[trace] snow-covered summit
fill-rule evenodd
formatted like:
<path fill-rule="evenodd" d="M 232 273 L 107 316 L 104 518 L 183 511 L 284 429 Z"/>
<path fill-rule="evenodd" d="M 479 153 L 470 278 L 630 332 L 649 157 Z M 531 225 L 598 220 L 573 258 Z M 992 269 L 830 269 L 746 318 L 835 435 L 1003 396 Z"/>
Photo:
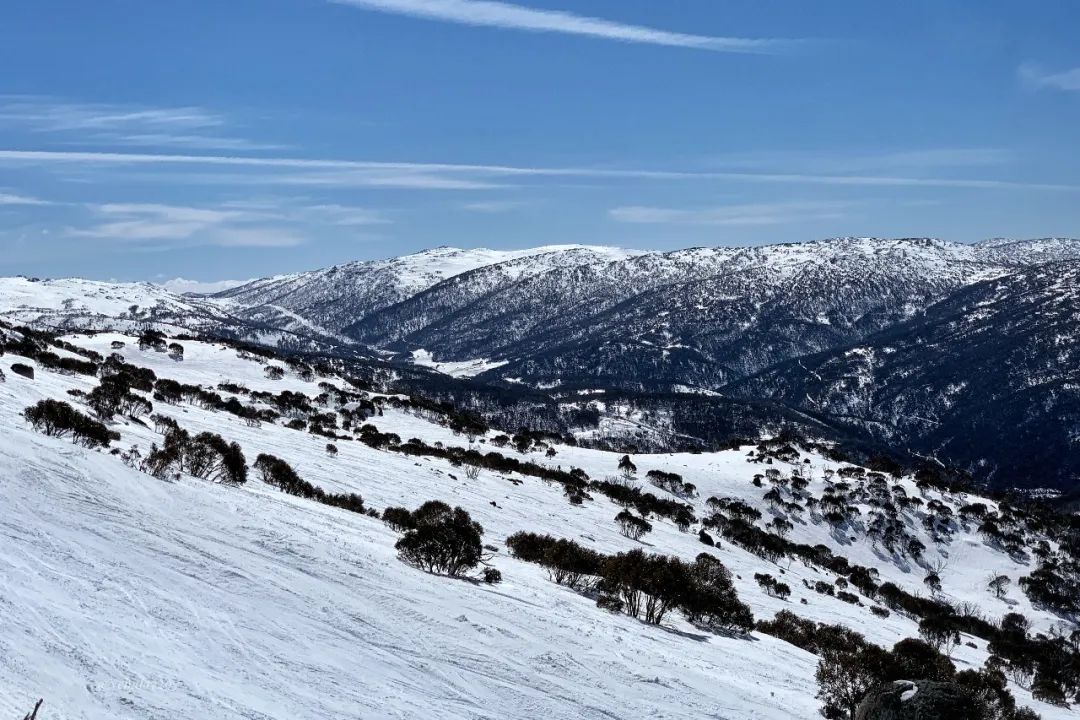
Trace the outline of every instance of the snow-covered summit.
<path fill-rule="evenodd" d="M 323 327 L 338 331 L 358 320 L 416 295 L 446 280 L 483 268 L 498 267 L 507 278 L 516 279 L 560 266 L 614 261 L 632 256 L 636 252 L 617 248 L 574 245 L 554 245 L 521 250 L 464 249 L 441 247 L 395 258 L 354 262 L 322 269 L 262 279 L 219 293 L 214 297 L 226 302 L 233 311 L 242 314 L 280 308 L 299 315 Z"/>
<path fill-rule="evenodd" d="M 992 261 L 1021 266 L 1043 264 L 1080 259 L 1080 238 L 1056 238 L 1021 239 L 997 238 L 981 242 L 975 246 L 981 255 Z"/>
<path fill-rule="evenodd" d="M 48 279 L 33 279 L 22 277 L 1 277 L 0 282 L 0 315 L 22 323 L 47 327 L 98 328 L 115 320 L 137 322 L 142 317 L 154 314 L 163 318 L 167 317 L 188 320 L 209 316 L 221 316 L 220 311 L 214 306 L 194 298 L 183 297 L 166 288 L 146 282 L 130 283 L 95 281 L 76 278 Z"/>

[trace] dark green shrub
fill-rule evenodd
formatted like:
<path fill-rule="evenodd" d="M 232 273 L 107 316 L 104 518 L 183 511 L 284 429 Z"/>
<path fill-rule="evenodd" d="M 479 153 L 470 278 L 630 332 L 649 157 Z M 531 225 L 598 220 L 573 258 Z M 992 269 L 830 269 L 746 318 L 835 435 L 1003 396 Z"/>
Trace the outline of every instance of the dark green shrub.
<path fill-rule="evenodd" d="M 31 380 L 35 379 L 35 371 L 33 367 L 22 363 L 13 363 L 10 368 L 13 373 Z"/>
<path fill-rule="evenodd" d="M 80 412 L 68 403 L 47 398 L 27 408 L 23 412 L 24 417 L 34 429 L 53 437 L 71 437 L 75 443 L 91 448 L 108 446 L 116 434 L 111 432 L 101 423 Z"/>
<path fill-rule="evenodd" d="M 398 532 L 403 532 L 413 527 L 412 513 L 404 507 L 388 507 L 383 510 L 381 518 L 390 528 Z"/>
<path fill-rule="evenodd" d="M 468 513 L 460 507 L 451 510 L 449 506 L 439 501 L 429 501 L 413 512 L 413 526 L 395 545 L 400 557 L 407 563 L 431 573 L 440 573 L 456 577 L 479 564 L 482 554 L 481 540 L 483 529 L 479 523 L 472 521 Z"/>

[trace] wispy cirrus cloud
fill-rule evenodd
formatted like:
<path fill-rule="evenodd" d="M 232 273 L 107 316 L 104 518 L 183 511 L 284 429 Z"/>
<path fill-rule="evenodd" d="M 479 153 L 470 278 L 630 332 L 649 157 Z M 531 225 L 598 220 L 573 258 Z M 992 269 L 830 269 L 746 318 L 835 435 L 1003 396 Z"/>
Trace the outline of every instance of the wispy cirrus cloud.
<path fill-rule="evenodd" d="M 73 130 L 92 130 L 115 131 L 139 127 L 178 128 L 202 128 L 219 127 L 225 124 L 222 117 L 197 107 L 174 107 L 156 108 L 104 103 L 86 103 L 72 102 L 46 96 L 0 96 L 0 123 L 31 126 L 35 129 L 45 132 L 59 132 Z"/>
<path fill-rule="evenodd" d="M 18 194 L 4 192 L 0 192 L 0 206 L 39 206 L 52 204 L 50 202 L 34 197 Z"/>
<path fill-rule="evenodd" d="M 731 181 L 756 183 L 864 187 L 910 187 L 991 190 L 1030 190 L 1064 192 L 1079 192 L 1080 185 L 996 179 L 882 174 L 761 171 L 698 171 L 580 167 L 538 167 L 499 165 L 375 161 L 222 155 L 167 154 L 0 149 L 0 166 L 76 168 L 83 172 L 96 167 L 119 167 L 133 169 L 152 167 L 200 167 L 205 170 L 198 176 L 202 183 L 223 182 L 230 185 L 244 182 L 245 176 L 234 173 L 219 175 L 204 171 L 222 168 L 260 172 L 246 177 L 248 182 L 285 185 L 312 185 L 349 187 L 353 183 L 385 188 L 463 190 L 505 187 L 506 179 L 582 178 L 619 181 Z"/>
<path fill-rule="evenodd" d="M 370 225 L 384 225 L 393 222 L 384 211 L 373 208 L 332 203 L 322 204 L 311 204 L 310 198 L 289 198 L 274 197 L 260 199 L 232 200 L 221 203 L 218 208 L 225 211 L 240 211 L 248 214 L 248 219 L 271 220 L 286 222 L 300 222 L 344 227 Z"/>
<path fill-rule="evenodd" d="M 306 234 L 288 229 L 273 227 L 262 227 L 258 228 L 244 227 L 225 227 L 214 233 L 213 244 L 222 247 L 265 248 L 276 248 L 297 246 L 306 243 Z"/>
<path fill-rule="evenodd" d="M 89 145 L 120 145 L 132 147 L 181 148 L 192 150 L 250 151 L 257 150 L 284 149 L 282 145 L 258 142 L 225 134 L 231 124 L 224 116 L 194 106 L 155 107 L 127 104 L 77 102 L 45 96 L 8 96 L 0 96 L 0 128 L 19 130 L 37 135 L 45 134 L 57 137 L 63 143 Z"/>
<path fill-rule="evenodd" d="M 714 207 L 689 209 L 641 206 L 629 206 L 613 208 L 608 213 L 610 218 L 619 222 L 639 224 L 662 224 L 716 226 L 748 226 L 777 225 L 843 218 L 852 203 L 838 202 L 812 202 L 790 201 L 788 202 L 740 204 Z"/>
<path fill-rule="evenodd" d="M 579 15 L 564 11 L 540 9 L 492 0 L 330 0 L 335 3 L 368 10 L 473 26 L 491 27 L 532 32 L 569 34 L 615 41 L 738 53 L 775 53 L 791 47 L 796 41 L 766 38 L 720 37 L 676 32 L 604 19 Z"/>
<path fill-rule="evenodd" d="M 203 206 L 154 203 L 107 203 L 91 204 L 84 207 L 89 213 L 88 221 L 67 227 L 66 234 L 72 237 L 90 238 L 148 249 L 172 249 L 178 247 L 201 246 L 269 248 L 297 246 L 304 243 L 309 236 L 317 236 L 326 228 L 348 228 L 388 224 L 392 221 L 376 209 L 332 204 L 307 204 L 287 199 L 232 201 Z"/>
<path fill-rule="evenodd" d="M 215 136 L 211 135 L 155 133 L 138 133 L 126 135 L 106 136 L 100 138 L 117 145 L 153 148 L 170 147 L 193 150 L 251 151 L 288 149 L 288 145 L 273 143 L 258 142 L 243 138 Z"/>
<path fill-rule="evenodd" d="M 199 207 L 149 203 L 106 203 L 93 206 L 92 211 L 101 220 L 86 227 L 69 229 L 69 235 L 141 244 L 184 241 L 193 244 L 269 247 L 298 244 L 298 238 L 285 243 L 273 228 L 259 228 L 254 235 L 247 224 L 274 218 L 264 213 L 247 210 Z M 267 233 L 264 239 L 260 239 L 260 232 Z M 236 236 L 236 231 L 245 231 L 242 235 Z"/>
<path fill-rule="evenodd" d="M 1024 63 L 1018 70 L 1019 76 L 1024 83 L 1031 87 L 1038 89 L 1053 89 L 1063 91 L 1080 91 L 1080 67 L 1057 72 L 1049 72 L 1036 63 Z"/>
<path fill-rule="evenodd" d="M 822 174 L 907 173 L 919 173 L 966 168 L 981 168 L 1004 165 L 1013 159 L 1012 153 L 1002 148 L 978 147 L 946 147 L 879 151 L 855 151 L 833 150 L 828 152 L 796 150 L 736 153 L 719 156 L 710 160 L 711 165 L 728 169 L 795 172 Z"/>
<path fill-rule="evenodd" d="M 238 184 L 273 185 L 318 188 L 354 188 L 449 191 L 461 191 L 495 189 L 501 187 L 499 183 L 464 176 L 473 172 L 469 170 L 458 172 L 445 168 L 428 168 L 421 164 L 391 164 L 387 166 L 376 164 L 368 167 L 356 167 L 352 169 L 307 169 L 290 165 L 282 166 L 287 172 L 234 175 L 232 181 Z"/>
<path fill-rule="evenodd" d="M 524 200 L 491 200 L 466 203 L 462 204 L 459 208 L 468 212 L 486 214 L 496 214 L 509 212 L 534 205 L 536 201 Z"/>
<path fill-rule="evenodd" d="M 343 227 L 356 226 L 384 225 L 392 223 L 383 211 L 368 208 L 345 206 L 337 204 L 308 205 L 299 211 L 299 217 Z"/>

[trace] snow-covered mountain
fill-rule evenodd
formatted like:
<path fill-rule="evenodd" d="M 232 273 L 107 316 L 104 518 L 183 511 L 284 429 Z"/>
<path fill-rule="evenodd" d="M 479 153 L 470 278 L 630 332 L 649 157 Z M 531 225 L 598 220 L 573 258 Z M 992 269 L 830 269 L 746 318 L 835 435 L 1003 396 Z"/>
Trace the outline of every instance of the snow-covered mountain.
<path fill-rule="evenodd" d="M 712 630 L 673 611 L 659 625 L 597 606 L 595 592 L 556 583 L 544 568 L 510 552 L 505 540 L 518 531 L 546 533 L 608 555 L 642 549 L 692 562 L 704 551 L 729 569 L 734 591 L 759 621 L 786 610 L 805 620 L 851 628 L 882 648 L 920 635 L 918 607 L 926 606 L 929 572 L 940 580 L 932 601 L 973 619 L 950 654 L 957 670 L 979 670 L 990 657 L 987 635 L 1007 612 L 1023 613 L 1031 623 L 1028 636 L 1070 633 L 1075 621 L 1034 602 L 1019 585 L 1048 559 L 1067 556 L 1059 531 L 995 500 L 937 488 L 920 477 L 887 477 L 837 459 L 831 448 L 765 443 L 714 453 L 637 454 L 624 484 L 693 512 L 693 524 L 682 528 L 665 512 L 648 513 L 652 529 L 641 541 L 625 536 L 613 518 L 625 509 L 602 481 L 616 473 L 621 455 L 548 438 L 504 450 L 499 428 L 457 432 L 449 415 L 399 396 L 361 389 L 331 369 L 311 369 L 262 358 L 222 343 L 183 340 L 183 355 L 140 348 L 135 336 L 69 334 L 47 351 L 153 380 L 159 394 L 180 383 L 183 400 L 134 389 L 165 420 L 117 416 L 107 421 L 112 449 L 93 449 L 35 431 L 22 412 L 41 400 L 64 400 L 86 414 L 100 377 L 46 363 L 44 349 L 8 327 L 0 333 L 10 352 L 0 358 L 0 422 L 6 430 L 0 441 L 0 715 L 18 717 L 44 696 L 46 717 L 184 720 L 195 717 L 298 720 L 336 718 L 600 719 L 642 717 L 801 720 L 818 716 L 817 654 L 777 629 L 741 633 Z M 482 525 L 488 563 L 503 575 L 500 583 L 469 582 L 426 573 L 399 560 L 393 546 L 402 534 L 377 517 L 386 507 L 414 508 L 433 498 L 461 507 Z M 302 479 L 330 493 L 359 493 L 372 515 L 283 492 L 262 480 L 254 467 L 245 485 L 216 483 L 186 472 L 151 476 L 139 462 L 161 445 L 172 421 L 191 433 L 216 433 L 242 450 L 248 466 L 263 452 L 287 461 Z M 761 514 L 750 524 L 803 549 L 803 556 L 767 553 L 719 519 L 735 502 Z M 1033 698 L 1031 676 L 1009 670 L 1008 691 L 1047 720 L 1072 718 L 1072 710 Z M 522 459 L 513 471 L 452 461 L 471 447 Z M 574 468 L 594 482 L 575 502 L 559 483 L 537 475 Z M 678 473 L 679 489 L 647 483 L 649 473 Z M 241 419 L 239 407 L 260 411 L 262 422 Z M 1003 575 L 1000 597 L 986 582 Z M 780 578 L 786 592 L 755 578 Z M 716 539 L 703 545 L 699 528 Z"/>
<path fill-rule="evenodd" d="M 689 393 L 738 401 L 777 400 L 815 419 L 896 446 L 934 453 L 1004 484 L 1029 483 L 993 453 L 1004 446 L 973 442 L 969 435 L 982 422 L 1012 427 L 1014 415 L 1023 415 L 1030 433 L 1058 436 L 1068 445 L 1080 427 L 1062 402 L 1043 401 L 1028 388 L 1027 370 L 1045 364 L 1064 372 L 1063 354 L 1041 344 L 1021 359 L 1002 342 L 978 344 L 986 368 L 1006 368 L 998 396 L 1014 399 L 1009 403 L 980 404 L 950 390 L 961 381 L 977 387 L 978 380 L 961 376 L 977 365 L 966 363 L 944 387 L 908 394 L 902 373 L 876 372 L 874 388 L 827 402 L 797 377 L 821 353 L 845 352 L 883 333 L 916 333 L 907 339 L 913 368 L 930 368 L 935 356 L 914 330 L 935 306 L 967 308 L 969 291 L 996 283 L 1006 295 L 994 302 L 1015 311 L 990 315 L 980 328 L 987 336 L 1011 336 L 1012 329 L 996 325 L 1026 308 L 1025 289 L 1032 267 L 1054 276 L 1080 257 L 1080 241 L 1068 239 L 995 240 L 969 245 L 930 239 L 841 238 L 794 244 L 646 252 L 587 246 L 552 246 L 516 251 L 437 249 L 388 260 L 362 262 L 255 281 L 208 297 L 181 296 L 151 285 L 0 279 L 0 317 L 45 327 L 125 330 L 149 325 L 250 340 L 291 350 L 331 351 L 350 356 L 379 357 L 511 389 L 533 389 L 562 402 L 580 392 Z M 942 402 L 949 403 L 948 438 L 940 438 L 910 418 L 937 417 Z M 1080 469 L 1068 452 L 1050 478 L 1059 486 L 1071 486 Z M 1056 304 L 1055 333 L 1080 323 L 1068 305 Z M 706 446 L 728 439 L 701 426 L 697 439 Z M 1059 283 L 1038 285 L 1051 300 L 1065 291 Z M 849 418 L 852 404 L 874 405 L 874 412 Z M 881 406 L 875 398 L 904 397 L 902 407 Z M 790 383 L 746 379 L 790 373 Z M 971 450 L 985 444 L 989 454 Z"/>
<path fill-rule="evenodd" d="M 61 279 L 43 279 L 20 277 L 0 278 L 0 315 L 11 321 L 43 328 L 66 329 L 133 329 L 146 322 L 156 322 L 175 329 L 194 329 L 226 326 L 239 322 L 223 309 L 221 304 L 179 294 L 161 286 L 148 283 L 123 283 L 94 281 L 75 278 Z"/>
<path fill-rule="evenodd" d="M 907 322 L 877 333 L 859 342 L 810 357 L 789 360 L 726 389 L 738 397 L 770 397 L 809 411 L 823 414 L 893 444 L 903 444 L 924 453 L 946 457 L 979 475 L 1010 485 L 1076 488 L 1080 472 L 1080 289 L 1080 261 L 1074 260 L 1030 267 L 959 290 Z"/>
<path fill-rule="evenodd" d="M 284 325 L 294 329 L 293 320 L 299 318 L 335 332 L 371 315 L 410 298 L 446 280 L 480 268 L 493 268 L 498 283 L 506 283 L 559 267 L 602 262 L 632 256 L 634 252 L 613 248 L 566 245 L 542 247 L 515 251 L 500 251 L 484 249 L 467 250 L 443 247 L 391 259 L 350 263 L 319 270 L 258 280 L 217 294 L 216 298 L 228 301 L 238 314 Z"/>
<path fill-rule="evenodd" d="M 360 319 L 342 331 L 366 344 L 406 350 L 421 347 L 434 351 L 438 360 L 490 359 L 532 361 L 549 352 L 562 356 L 575 341 L 620 332 L 624 339 L 643 339 L 703 352 L 713 364 L 725 363 L 707 348 L 668 324 L 675 294 L 687 293 L 685 315 L 698 334 L 722 333 L 730 326 L 710 315 L 732 307 L 736 316 L 730 319 L 732 330 L 763 316 L 757 310 L 771 299 L 783 303 L 795 285 L 805 294 L 821 294 L 834 290 L 836 285 L 883 278 L 900 295 L 913 295 L 921 303 L 926 294 L 938 295 L 983 271 L 983 265 L 972 247 L 931 241 L 885 241 L 862 239 L 841 240 L 750 248 L 707 248 L 643 254 L 621 260 L 572 265 L 531 273 L 510 284 L 490 279 L 501 271 L 497 265 L 454 277 L 384 311 Z M 622 329 L 627 314 L 645 316 L 647 327 Z M 563 371 L 586 366 L 569 359 L 560 365 Z M 863 316 L 869 309 L 851 306 L 850 315 Z M 640 374 L 622 379 L 633 383 L 649 379 Z M 515 367 L 502 371 L 522 376 Z M 536 377 L 539 382 L 550 382 L 551 377 Z M 698 384 L 685 377 L 684 384 Z"/>
<path fill-rule="evenodd" d="M 1080 259 L 1080 242 L 1076 239 L 1068 238 L 1016 239 L 997 238 L 978 243 L 976 247 L 980 255 L 996 262 L 1020 266 L 1026 266 Z"/>
<path fill-rule="evenodd" d="M 176 292 L 158 284 L 91 281 L 77 278 L 49 279 L 8 277 L 0 279 L 0 317 L 12 322 L 55 331 L 79 329 L 134 331 L 150 326 L 172 332 L 202 333 L 247 340 L 255 343 L 292 348 L 307 348 L 349 345 L 348 340 L 303 318 L 283 311 L 266 322 L 257 312 L 208 297 Z"/>
<path fill-rule="evenodd" d="M 892 241 L 847 239 L 795 245 L 679 252 L 634 259 L 621 264 L 614 282 L 599 280 L 584 283 L 585 293 L 563 291 L 564 278 L 550 272 L 515 290 L 523 298 L 537 298 L 516 316 L 517 298 L 501 293 L 486 299 L 488 311 L 475 305 L 418 335 L 426 348 L 446 347 L 451 353 L 511 361 L 497 371 L 503 377 L 521 377 L 540 382 L 666 390 L 678 385 L 714 391 L 726 383 L 784 360 L 832 347 L 903 320 L 937 298 L 978 278 L 995 275 L 1000 269 L 980 262 L 970 247 L 925 240 Z M 492 324 L 511 328 L 509 333 L 483 333 Z M 598 275 L 612 274 L 613 267 L 598 269 Z"/>

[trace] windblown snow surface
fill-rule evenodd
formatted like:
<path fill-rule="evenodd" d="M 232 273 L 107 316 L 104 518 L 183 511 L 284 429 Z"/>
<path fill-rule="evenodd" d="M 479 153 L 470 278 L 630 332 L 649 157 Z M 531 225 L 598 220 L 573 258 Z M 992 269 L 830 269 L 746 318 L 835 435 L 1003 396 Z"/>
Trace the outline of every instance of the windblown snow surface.
<path fill-rule="evenodd" d="M 13 356 L 0 357 L 7 381 L 0 390 L 0 717 L 21 717 L 39 696 L 46 698 L 41 720 L 75 718 L 299 720 L 336 718 L 565 719 L 691 718 L 793 720 L 818 717 L 813 655 L 760 632 L 744 638 L 705 633 L 673 615 L 660 627 L 599 610 L 592 600 L 551 582 L 541 568 L 508 557 L 503 540 L 517 530 L 548 532 L 611 553 L 641 546 L 618 533 L 612 519 L 620 509 L 601 496 L 575 508 L 555 485 L 483 470 L 474 481 L 439 459 L 411 457 L 344 440 L 335 459 L 323 452 L 326 439 L 268 423 L 253 429 L 232 416 L 187 405 L 156 405 L 190 431 L 211 430 L 242 444 L 249 461 L 265 451 L 287 459 L 303 477 L 329 491 L 360 491 L 370 507 L 415 506 L 432 498 L 463 506 L 482 524 L 504 582 L 491 586 L 425 574 L 397 560 L 393 546 L 398 536 L 380 521 L 281 493 L 253 477 L 243 487 L 227 487 L 188 477 L 169 483 L 128 468 L 115 456 L 37 434 L 21 418 L 22 409 L 44 397 L 66 398 L 68 389 L 91 390 L 97 380 L 38 369 L 35 381 L 10 373 Z M 813 620 L 850 625 L 884 646 L 917 634 L 916 623 L 895 613 L 887 618 L 805 589 L 800 581 L 834 578 L 797 563 L 777 567 L 725 542 L 713 551 L 737 576 L 737 590 L 760 619 L 786 608 Z M 290 375 L 280 381 L 265 380 L 261 366 L 222 346 L 187 342 L 184 362 L 138 348 L 131 338 L 105 334 L 68 339 L 107 354 L 111 340 L 125 340 L 128 360 L 180 381 L 212 386 L 229 379 L 257 390 L 320 392 L 317 386 Z M 1056 621 L 1014 590 L 1006 601 L 995 600 L 984 590 L 988 573 L 1007 573 L 1014 581 L 1031 570 L 962 530 L 943 549 L 950 557 L 943 579 L 946 597 L 978 603 L 990 617 L 1021 610 L 1043 631 Z M 678 472 L 700 489 L 699 516 L 709 495 L 740 497 L 764 509 L 744 450 L 712 454 L 635 456 L 641 474 L 655 468 Z M 878 555 L 867 541 L 831 535 L 827 524 L 797 524 L 792 539 L 827 545 L 910 590 L 920 589 L 923 571 Z M 458 446 L 469 442 L 442 426 L 403 411 L 391 410 L 370 420 L 381 430 Z M 614 474 L 617 454 L 556 445 L 557 457 L 532 460 L 585 468 L 593 478 Z M 704 549 L 695 536 L 658 519 L 645 548 L 691 559 Z M 781 573 L 794 590 L 788 602 L 765 596 L 752 579 L 755 572 Z M 117 423 L 121 448 L 161 441 L 151 428 L 129 421 Z M 959 669 L 982 665 L 986 642 L 966 636 L 953 655 Z M 1071 717 L 1070 711 L 1034 702 L 1027 692 L 1013 687 L 1019 702 L 1033 706 L 1048 720 Z M 820 495 L 822 470 L 836 466 L 814 455 L 812 488 Z"/>

